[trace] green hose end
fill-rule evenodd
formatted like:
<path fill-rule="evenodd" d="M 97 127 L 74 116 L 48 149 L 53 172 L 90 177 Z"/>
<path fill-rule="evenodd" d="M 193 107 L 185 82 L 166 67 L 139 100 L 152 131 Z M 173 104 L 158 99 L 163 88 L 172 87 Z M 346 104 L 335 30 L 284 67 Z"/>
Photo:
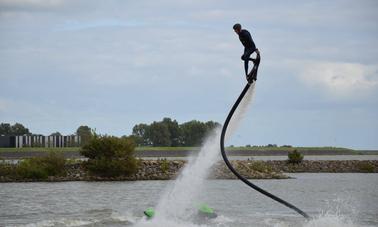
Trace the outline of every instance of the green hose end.
<path fill-rule="evenodd" d="M 152 218 L 155 214 L 155 212 L 153 208 L 148 208 L 144 211 L 144 215 L 145 214 L 147 218 Z"/>

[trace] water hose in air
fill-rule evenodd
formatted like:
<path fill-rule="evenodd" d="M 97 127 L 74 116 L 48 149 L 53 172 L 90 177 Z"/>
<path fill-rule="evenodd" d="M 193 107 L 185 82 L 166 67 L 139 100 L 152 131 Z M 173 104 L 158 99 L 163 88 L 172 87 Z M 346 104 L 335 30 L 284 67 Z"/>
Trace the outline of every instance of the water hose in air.
<path fill-rule="evenodd" d="M 225 136 L 227 128 L 232 117 L 235 111 L 247 92 L 251 85 L 256 79 L 259 65 L 260 61 L 260 54 L 257 54 L 256 60 L 255 60 L 253 68 L 249 74 L 248 78 L 248 82 L 232 107 L 227 117 L 223 126 L 220 139 L 221 153 L 224 161 L 227 166 L 234 175 L 246 184 L 255 190 L 276 201 L 286 206 L 300 214 L 307 219 L 310 219 L 309 215 L 295 206 L 276 196 L 268 192 L 254 184 L 244 177 L 237 172 L 231 164 L 226 155 L 224 144 Z"/>

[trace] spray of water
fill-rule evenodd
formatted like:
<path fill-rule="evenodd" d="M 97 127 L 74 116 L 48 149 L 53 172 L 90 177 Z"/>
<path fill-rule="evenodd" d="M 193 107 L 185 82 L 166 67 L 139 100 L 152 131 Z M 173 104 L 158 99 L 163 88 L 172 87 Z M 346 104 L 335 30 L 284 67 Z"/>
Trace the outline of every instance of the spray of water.
<path fill-rule="evenodd" d="M 160 226 L 169 227 L 200 227 L 209 225 L 201 225 L 193 224 L 190 219 L 194 213 L 197 202 L 197 197 L 208 174 L 211 167 L 216 161 L 220 159 L 219 152 L 220 154 L 219 141 L 221 129 L 217 128 L 206 140 L 197 156 L 190 157 L 187 165 L 183 170 L 177 180 L 172 183 L 165 191 L 156 209 L 156 217 L 151 220 L 141 219 L 135 226 L 152 227 Z M 292 226 L 315 227 L 358 227 L 352 221 L 344 216 L 337 214 L 331 214 L 328 213 L 320 215 L 312 220 L 303 222 L 302 218 L 299 223 L 288 223 L 285 220 L 279 221 L 275 224 L 268 226 L 283 227 Z M 228 139 L 236 129 L 246 113 L 254 95 L 254 84 L 253 84 L 242 101 L 234 115 L 231 121 L 225 138 Z M 215 224 L 217 226 L 229 225 L 230 220 L 225 221 L 218 218 Z"/>
<path fill-rule="evenodd" d="M 203 182 L 207 177 L 213 164 L 220 159 L 220 149 L 219 144 L 221 128 L 217 128 L 207 139 L 201 148 L 197 156 L 194 156 L 189 159 L 188 163 L 181 173 L 177 180 L 166 189 L 156 209 L 156 217 L 152 220 L 157 225 L 164 223 L 167 224 L 167 220 L 176 220 L 176 224 L 182 221 L 189 221 L 196 210 L 195 208 L 198 204 L 197 197 L 202 188 Z M 236 129 L 238 124 L 243 118 L 254 95 L 254 85 L 252 85 L 241 104 L 229 126 L 230 129 L 227 134 L 226 138 L 230 137 L 232 133 Z"/>
<path fill-rule="evenodd" d="M 354 224 L 351 220 L 346 217 L 341 215 L 329 214 L 325 214 L 311 220 L 303 225 L 305 227 L 356 227 L 359 225 Z"/>
<path fill-rule="evenodd" d="M 247 112 L 249 107 L 252 102 L 253 98 L 255 94 L 255 83 L 253 83 L 245 95 L 243 99 L 236 110 L 233 116 L 227 129 L 225 137 L 226 137 L 226 140 L 233 134 L 238 127 L 240 122 L 241 122 Z"/>
<path fill-rule="evenodd" d="M 212 164 L 217 160 L 218 150 L 219 150 L 217 141 L 219 141 L 220 130 L 218 127 L 212 135 L 210 135 L 202 147 L 198 155 L 190 159 L 186 167 L 184 168 L 179 177 L 165 192 L 156 210 L 157 217 L 162 216 L 160 217 L 178 220 L 189 220 L 196 205 L 195 202 L 197 195 L 202 187 L 203 181 L 206 177 Z"/>

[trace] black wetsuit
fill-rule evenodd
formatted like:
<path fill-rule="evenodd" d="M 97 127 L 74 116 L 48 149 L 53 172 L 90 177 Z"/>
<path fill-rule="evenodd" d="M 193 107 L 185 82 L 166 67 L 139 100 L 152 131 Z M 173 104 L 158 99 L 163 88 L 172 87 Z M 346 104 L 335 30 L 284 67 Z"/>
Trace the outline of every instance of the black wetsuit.
<path fill-rule="evenodd" d="M 251 35 L 247 30 L 243 29 L 242 29 L 238 35 L 239 35 L 239 38 L 244 47 L 244 52 L 241 58 L 244 62 L 245 70 L 246 75 L 248 75 L 248 62 L 253 60 L 250 56 L 252 53 L 256 51 L 256 47 Z"/>

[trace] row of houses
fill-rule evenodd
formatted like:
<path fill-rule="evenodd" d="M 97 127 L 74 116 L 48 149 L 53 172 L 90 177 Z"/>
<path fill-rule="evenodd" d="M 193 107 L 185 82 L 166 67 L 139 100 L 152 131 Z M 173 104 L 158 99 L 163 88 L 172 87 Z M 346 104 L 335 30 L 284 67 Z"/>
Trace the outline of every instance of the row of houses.
<path fill-rule="evenodd" d="M 8 148 L 12 147 L 16 148 L 27 147 L 76 147 L 81 145 L 81 137 L 76 135 L 62 136 L 55 135 L 53 136 L 33 135 L 11 136 L 4 135 L 0 135 L 0 147 L 8 147 Z"/>

